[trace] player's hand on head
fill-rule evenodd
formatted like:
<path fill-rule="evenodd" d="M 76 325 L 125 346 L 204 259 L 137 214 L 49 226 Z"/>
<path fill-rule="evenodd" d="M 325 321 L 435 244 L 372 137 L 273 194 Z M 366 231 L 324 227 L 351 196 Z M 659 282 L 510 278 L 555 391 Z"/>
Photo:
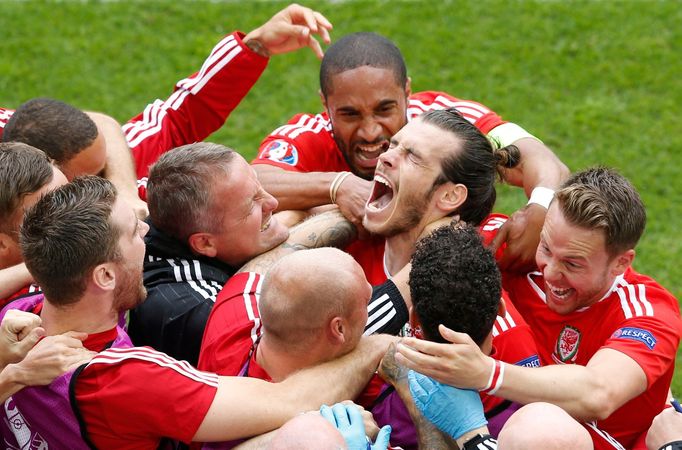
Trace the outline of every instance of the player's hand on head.
<path fill-rule="evenodd" d="M 532 203 L 513 213 L 500 229 L 490 245 L 492 251 L 496 252 L 502 245 L 506 244 L 502 256 L 498 261 L 499 266 L 502 271 L 524 272 L 532 270 L 536 267 L 535 256 L 540 239 L 540 234 L 547 211 L 543 206 Z"/>
<path fill-rule="evenodd" d="M 314 35 L 318 35 L 328 45 L 331 41 L 328 31 L 332 29 L 332 24 L 320 13 L 309 8 L 296 4 L 291 4 L 276 14 L 264 24 L 247 34 L 244 39 L 245 44 L 258 53 L 265 56 L 289 52 L 305 47 L 310 47 L 318 58 L 322 58 L 323 52 L 319 42 L 315 39 Z"/>
<path fill-rule="evenodd" d="M 478 346 L 466 333 L 459 333 L 440 325 L 439 330 L 441 334 L 449 343 L 437 343 L 414 338 L 404 338 L 397 346 L 396 361 L 400 364 L 430 377 L 442 383 L 466 389 L 480 389 L 485 387 L 489 377 L 491 368 L 494 364 L 494 360 L 490 357 L 483 354 Z"/>

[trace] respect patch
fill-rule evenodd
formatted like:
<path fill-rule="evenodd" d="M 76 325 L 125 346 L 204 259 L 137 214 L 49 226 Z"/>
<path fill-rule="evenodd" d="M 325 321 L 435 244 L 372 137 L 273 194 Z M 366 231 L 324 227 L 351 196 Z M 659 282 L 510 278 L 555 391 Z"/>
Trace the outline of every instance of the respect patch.
<path fill-rule="evenodd" d="M 651 350 L 653 350 L 657 342 L 656 338 L 654 337 L 652 333 L 646 330 L 638 328 L 630 327 L 625 327 L 617 330 L 613 333 L 612 338 L 616 338 L 625 339 L 635 340 L 643 343 Z"/>

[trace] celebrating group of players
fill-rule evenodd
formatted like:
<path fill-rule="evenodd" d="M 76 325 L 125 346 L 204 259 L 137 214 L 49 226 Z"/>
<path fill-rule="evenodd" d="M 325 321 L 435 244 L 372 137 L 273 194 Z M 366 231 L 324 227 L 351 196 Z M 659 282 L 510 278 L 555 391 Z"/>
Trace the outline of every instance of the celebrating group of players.
<path fill-rule="evenodd" d="M 329 44 L 331 24 L 321 13 L 292 4 L 249 33 L 228 34 L 214 48 L 198 72 L 178 82 L 170 98 L 155 101 L 122 127 L 105 114 L 82 111 L 49 97 L 30 100 L 14 110 L 0 109 L 0 319 L 0 390 L 4 403 L 0 430 L 5 448 L 294 448 L 637 449 L 682 448 L 682 415 L 667 407 L 682 324 L 677 300 L 654 280 L 632 269 L 636 246 L 644 230 L 647 213 L 633 184 L 610 168 L 596 167 L 572 174 L 538 138 L 479 103 L 436 91 L 413 93 L 401 51 L 389 40 L 372 32 L 344 35 L 323 53 L 315 34 Z M 321 114 L 299 114 L 268 135 L 251 163 L 225 145 L 202 142 L 225 122 L 265 69 L 270 56 L 309 46 L 320 58 Z M 493 212 L 498 180 L 524 189 L 529 202 L 509 217 Z"/>

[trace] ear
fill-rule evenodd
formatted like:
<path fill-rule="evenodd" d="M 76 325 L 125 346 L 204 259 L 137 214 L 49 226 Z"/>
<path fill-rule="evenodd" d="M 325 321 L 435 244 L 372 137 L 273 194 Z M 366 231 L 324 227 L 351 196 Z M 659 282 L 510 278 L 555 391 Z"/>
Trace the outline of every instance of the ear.
<path fill-rule="evenodd" d="M 630 249 L 616 256 L 613 261 L 613 265 L 611 271 L 612 275 L 617 276 L 623 274 L 632 263 L 635 257 L 635 249 Z"/>
<path fill-rule="evenodd" d="M 505 300 L 503 296 L 500 297 L 500 303 L 499 301 L 497 315 L 503 317 L 506 315 L 507 311 L 506 304 Z"/>
<path fill-rule="evenodd" d="M 341 317 L 335 316 L 330 321 L 328 327 L 328 332 L 330 337 L 330 341 L 335 344 L 343 344 L 346 340 L 345 332 L 349 329 L 345 325 L 345 321 Z"/>
<path fill-rule="evenodd" d="M 4 256 L 9 252 L 13 242 L 13 240 L 8 234 L 0 232 L 0 257 Z"/>
<path fill-rule="evenodd" d="M 94 268 L 91 274 L 91 281 L 98 289 L 105 291 L 113 291 L 116 285 L 116 274 L 113 263 L 108 262 L 99 265 Z"/>
<path fill-rule="evenodd" d="M 217 255 L 217 250 L 215 244 L 215 240 L 212 234 L 208 233 L 193 233 L 188 239 L 188 245 L 192 251 L 198 254 L 213 258 Z"/>
<path fill-rule="evenodd" d="M 329 111 L 327 109 L 327 100 L 321 89 L 318 92 L 322 104 L 325 110 L 327 110 L 328 115 L 329 113 Z"/>
<path fill-rule="evenodd" d="M 454 212 L 466 201 L 468 193 L 466 186 L 462 184 L 455 184 L 451 182 L 447 182 L 438 187 L 435 194 L 437 208 L 447 214 Z"/>
<path fill-rule="evenodd" d="M 405 93 L 408 98 L 411 94 L 411 77 L 407 77 L 405 88 Z"/>
<path fill-rule="evenodd" d="M 408 311 L 408 322 L 410 326 L 412 329 L 416 329 L 417 327 L 421 327 L 421 323 L 413 307 L 414 306 L 409 306 Z"/>

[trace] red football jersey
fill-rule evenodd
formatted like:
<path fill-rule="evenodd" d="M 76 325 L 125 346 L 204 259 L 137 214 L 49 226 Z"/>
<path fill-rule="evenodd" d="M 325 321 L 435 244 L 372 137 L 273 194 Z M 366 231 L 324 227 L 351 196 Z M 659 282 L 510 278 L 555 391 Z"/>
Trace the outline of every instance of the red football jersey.
<path fill-rule="evenodd" d="M 533 272 L 523 276 L 510 276 L 505 279 L 505 286 L 519 311 L 528 322 L 536 337 L 542 364 L 575 364 L 586 365 L 595 353 L 602 348 L 615 349 L 634 359 L 643 369 L 647 378 L 647 390 L 618 409 L 608 419 L 596 422 L 596 427 L 605 431 L 627 448 L 631 448 L 636 440 L 647 431 L 654 416 L 662 410 L 665 404 L 673 372 L 676 352 L 682 331 L 682 325 L 678 303 L 674 297 L 651 278 L 640 274 L 629 268 L 623 275 L 618 277 L 605 297 L 596 304 L 565 315 L 554 313 L 546 305 L 545 287 L 541 272 Z"/>
<path fill-rule="evenodd" d="M 278 128 L 263 140 L 259 148 L 259 154 L 251 164 L 269 164 L 288 170 L 300 172 L 311 172 L 315 171 L 328 172 L 350 171 L 350 169 L 333 138 L 331 123 L 326 112 L 314 115 L 306 114 L 297 114 L 285 125 Z M 442 92 L 428 91 L 416 93 L 410 96 L 407 111 L 408 121 L 427 111 L 453 107 L 485 134 L 505 122 L 496 113 L 480 103 L 458 99 Z"/>

